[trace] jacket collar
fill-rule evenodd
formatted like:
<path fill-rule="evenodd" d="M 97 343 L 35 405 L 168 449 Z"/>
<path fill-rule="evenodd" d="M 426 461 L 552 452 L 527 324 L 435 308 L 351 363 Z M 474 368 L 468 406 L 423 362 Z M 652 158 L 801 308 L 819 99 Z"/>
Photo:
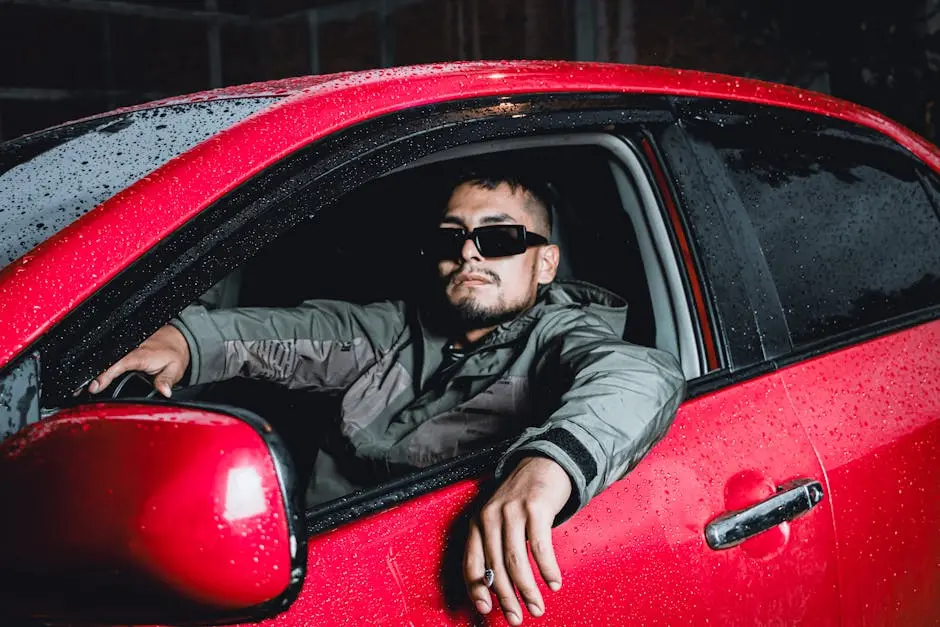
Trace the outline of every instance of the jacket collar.
<path fill-rule="evenodd" d="M 563 307 L 581 307 L 604 319 L 611 328 L 623 335 L 627 317 L 627 303 L 621 296 L 585 281 L 558 281 L 540 287 L 536 303 L 529 309 L 512 320 L 498 326 L 481 341 L 473 350 L 496 347 L 512 343 L 521 337 L 527 336 L 534 325 L 548 310 Z M 439 368 L 443 360 L 443 350 L 450 339 L 425 323 L 429 314 L 419 306 L 416 310 L 416 329 L 421 337 L 421 369 L 420 382 L 422 386 Z"/>

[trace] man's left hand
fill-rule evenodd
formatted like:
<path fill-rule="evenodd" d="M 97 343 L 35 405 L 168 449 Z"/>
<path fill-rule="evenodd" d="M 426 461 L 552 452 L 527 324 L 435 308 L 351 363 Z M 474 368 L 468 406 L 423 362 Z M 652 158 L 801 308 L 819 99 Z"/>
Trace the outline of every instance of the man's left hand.
<path fill-rule="evenodd" d="M 471 521 L 464 557 L 464 577 L 469 595 L 479 612 L 487 615 L 492 609 L 491 595 L 483 579 L 484 570 L 489 567 L 494 573 L 492 589 L 508 622 L 514 626 L 523 622 L 523 614 L 516 593 L 517 589 L 530 614 L 537 617 L 544 613 L 545 607 L 528 559 L 527 542 L 543 579 L 551 590 L 556 591 L 561 587 L 561 574 L 554 553 L 551 532 L 554 519 L 568 501 L 572 489 L 570 477 L 556 461 L 542 457 L 529 457 L 523 459 L 503 482 L 480 512 L 479 518 Z"/>

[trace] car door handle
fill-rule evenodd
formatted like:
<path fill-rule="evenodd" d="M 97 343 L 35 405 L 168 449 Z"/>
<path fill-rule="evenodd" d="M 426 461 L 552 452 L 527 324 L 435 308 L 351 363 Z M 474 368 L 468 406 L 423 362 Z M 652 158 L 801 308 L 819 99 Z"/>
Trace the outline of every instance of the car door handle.
<path fill-rule="evenodd" d="M 804 478 L 789 482 L 779 487 L 777 493 L 765 500 L 747 508 L 722 514 L 707 524 L 705 530 L 706 541 L 709 547 L 716 550 L 731 548 L 751 537 L 789 520 L 793 520 L 809 511 L 821 501 L 824 495 L 823 487 L 818 480 Z"/>

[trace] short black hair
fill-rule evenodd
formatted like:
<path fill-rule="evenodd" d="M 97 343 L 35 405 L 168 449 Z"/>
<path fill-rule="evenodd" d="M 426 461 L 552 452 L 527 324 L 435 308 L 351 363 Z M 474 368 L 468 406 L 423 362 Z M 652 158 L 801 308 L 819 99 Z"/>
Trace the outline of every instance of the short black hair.
<path fill-rule="evenodd" d="M 493 190 L 503 184 L 507 185 L 514 193 L 521 190 L 527 194 L 526 210 L 535 218 L 534 222 L 539 233 L 550 239 L 553 225 L 553 212 L 555 192 L 550 182 L 530 168 L 520 165 L 517 161 L 504 158 L 484 157 L 461 162 L 448 180 L 447 197 L 460 185 L 469 184 L 489 190 Z"/>

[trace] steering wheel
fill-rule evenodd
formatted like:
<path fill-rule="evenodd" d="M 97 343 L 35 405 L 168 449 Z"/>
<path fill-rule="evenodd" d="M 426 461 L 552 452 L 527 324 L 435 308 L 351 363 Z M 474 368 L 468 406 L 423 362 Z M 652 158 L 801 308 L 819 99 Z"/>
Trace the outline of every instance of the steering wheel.
<path fill-rule="evenodd" d="M 112 391 L 109 396 L 113 399 L 126 399 L 133 398 L 149 400 L 155 398 L 159 393 L 153 386 L 153 377 L 141 371 L 128 371 L 117 378 L 113 385 Z"/>
<path fill-rule="evenodd" d="M 153 387 L 153 376 L 141 371 L 128 371 L 116 378 L 108 389 L 110 390 L 108 397 L 112 399 L 133 400 L 151 400 L 194 401 L 200 398 L 213 383 L 188 386 L 176 384 L 172 388 L 172 399 L 167 399 Z"/>

